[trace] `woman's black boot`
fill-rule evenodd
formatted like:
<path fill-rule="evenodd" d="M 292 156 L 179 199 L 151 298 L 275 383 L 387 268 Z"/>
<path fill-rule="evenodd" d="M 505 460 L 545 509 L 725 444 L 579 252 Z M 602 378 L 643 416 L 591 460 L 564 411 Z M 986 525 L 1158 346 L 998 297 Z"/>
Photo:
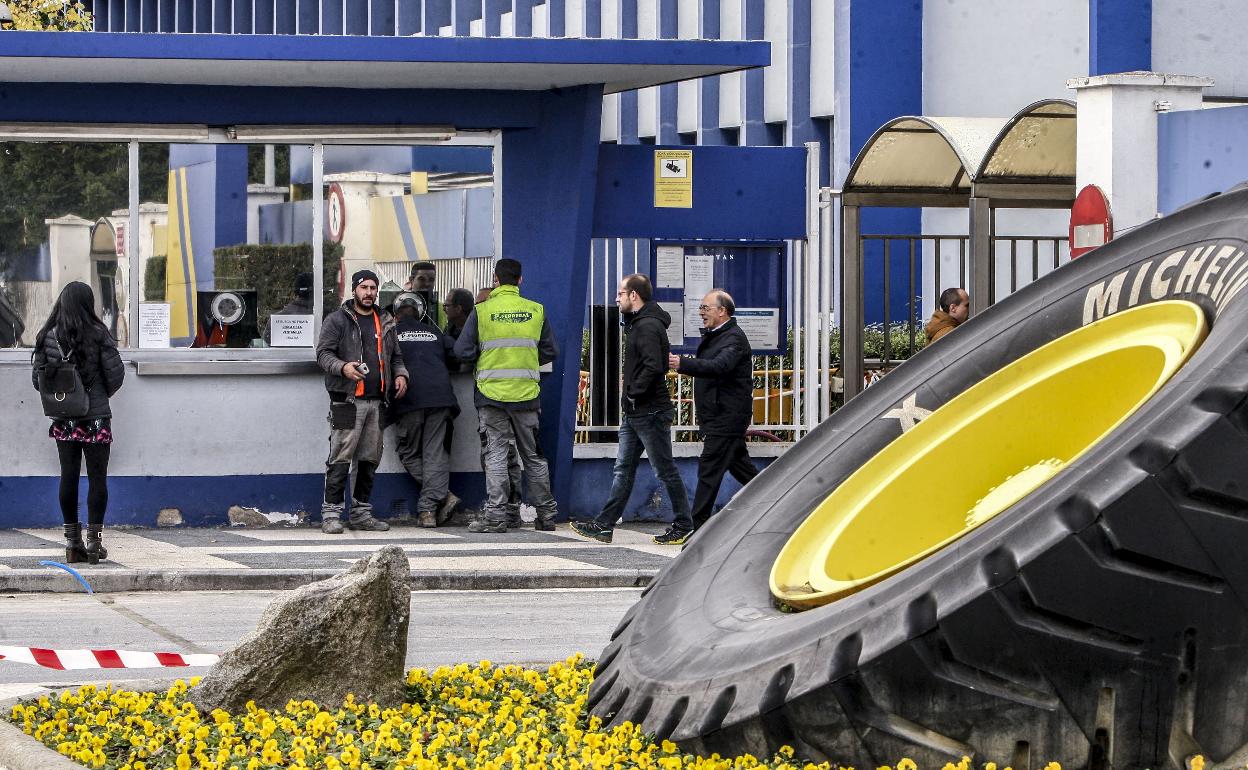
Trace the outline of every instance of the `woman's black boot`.
<path fill-rule="evenodd" d="M 86 537 L 85 554 L 88 563 L 93 565 L 98 563 L 101 560 L 107 559 L 108 554 L 102 543 L 101 537 L 103 526 L 89 524 Z"/>
<path fill-rule="evenodd" d="M 81 523 L 63 524 L 63 527 L 66 541 L 65 556 L 66 563 L 79 563 L 87 560 L 88 556 L 82 536 Z"/>

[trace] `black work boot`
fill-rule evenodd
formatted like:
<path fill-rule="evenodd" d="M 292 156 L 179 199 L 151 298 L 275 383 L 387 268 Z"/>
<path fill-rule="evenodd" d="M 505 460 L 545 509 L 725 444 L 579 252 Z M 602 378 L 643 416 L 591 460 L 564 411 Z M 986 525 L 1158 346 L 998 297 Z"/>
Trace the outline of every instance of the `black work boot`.
<path fill-rule="evenodd" d="M 107 559 L 108 553 L 102 543 L 102 524 L 88 524 L 85 546 L 85 555 L 88 563 L 93 565 L 98 564 L 99 561 Z"/>
<path fill-rule="evenodd" d="M 388 531 L 391 527 L 385 522 L 381 521 L 373 516 L 370 501 L 375 477 L 376 465 L 368 462 L 359 462 L 353 488 L 352 499 L 352 508 L 347 523 L 347 527 L 352 530 L 367 531 Z"/>
<path fill-rule="evenodd" d="M 66 542 L 65 555 L 65 562 L 69 564 L 87 561 L 86 548 L 82 536 L 81 523 L 76 523 L 63 525 Z"/>

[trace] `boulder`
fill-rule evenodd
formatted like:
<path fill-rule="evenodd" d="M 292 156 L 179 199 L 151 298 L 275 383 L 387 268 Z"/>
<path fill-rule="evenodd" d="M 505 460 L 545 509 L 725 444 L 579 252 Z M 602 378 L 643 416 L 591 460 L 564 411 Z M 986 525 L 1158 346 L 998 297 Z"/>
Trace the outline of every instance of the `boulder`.
<path fill-rule="evenodd" d="M 349 571 L 281 595 L 266 608 L 255 630 L 216 663 L 188 696 L 204 715 L 217 708 L 240 714 L 249 699 L 267 709 L 283 708 L 287 701 L 309 699 L 329 708 L 339 705 L 349 692 L 358 700 L 393 706 L 402 702 L 405 693 L 404 672 L 410 611 L 409 562 L 404 550 L 392 544 L 354 565 Z"/>

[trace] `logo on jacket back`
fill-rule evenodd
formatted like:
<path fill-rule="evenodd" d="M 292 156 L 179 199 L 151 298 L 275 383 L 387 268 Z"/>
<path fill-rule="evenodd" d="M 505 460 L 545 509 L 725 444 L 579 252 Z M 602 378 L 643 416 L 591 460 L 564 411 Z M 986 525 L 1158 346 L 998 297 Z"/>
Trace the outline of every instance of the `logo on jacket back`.
<path fill-rule="evenodd" d="M 503 312 L 491 313 L 490 317 L 492 321 L 502 323 L 524 323 L 530 321 L 533 317 L 533 313 L 529 311 L 511 311 Z"/>
<path fill-rule="evenodd" d="M 427 331 L 403 331 L 397 335 L 399 342 L 434 342 L 438 341 L 438 337 L 434 333 Z"/>

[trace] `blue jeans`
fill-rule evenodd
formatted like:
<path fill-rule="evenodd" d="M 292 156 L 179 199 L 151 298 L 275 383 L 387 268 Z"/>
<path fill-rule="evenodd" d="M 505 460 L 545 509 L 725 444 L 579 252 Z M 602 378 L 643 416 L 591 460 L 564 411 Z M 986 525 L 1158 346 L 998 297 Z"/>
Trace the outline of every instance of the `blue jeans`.
<path fill-rule="evenodd" d="M 674 410 L 670 407 L 652 412 L 621 416 L 617 457 L 614 465 L 612 486 L 609 498 L 602 511 L 592 522 L 601 529 L 612 529 L 620 519 L 632 490 L 639 461 L 644 448 L 657 477 L 667 488 L 674 512 L 673 529 L 684 532 L 692 531 L 693 526 L 687 492 L 672 455 L 671 436 L 670 430 L 674 417 Z"/>

